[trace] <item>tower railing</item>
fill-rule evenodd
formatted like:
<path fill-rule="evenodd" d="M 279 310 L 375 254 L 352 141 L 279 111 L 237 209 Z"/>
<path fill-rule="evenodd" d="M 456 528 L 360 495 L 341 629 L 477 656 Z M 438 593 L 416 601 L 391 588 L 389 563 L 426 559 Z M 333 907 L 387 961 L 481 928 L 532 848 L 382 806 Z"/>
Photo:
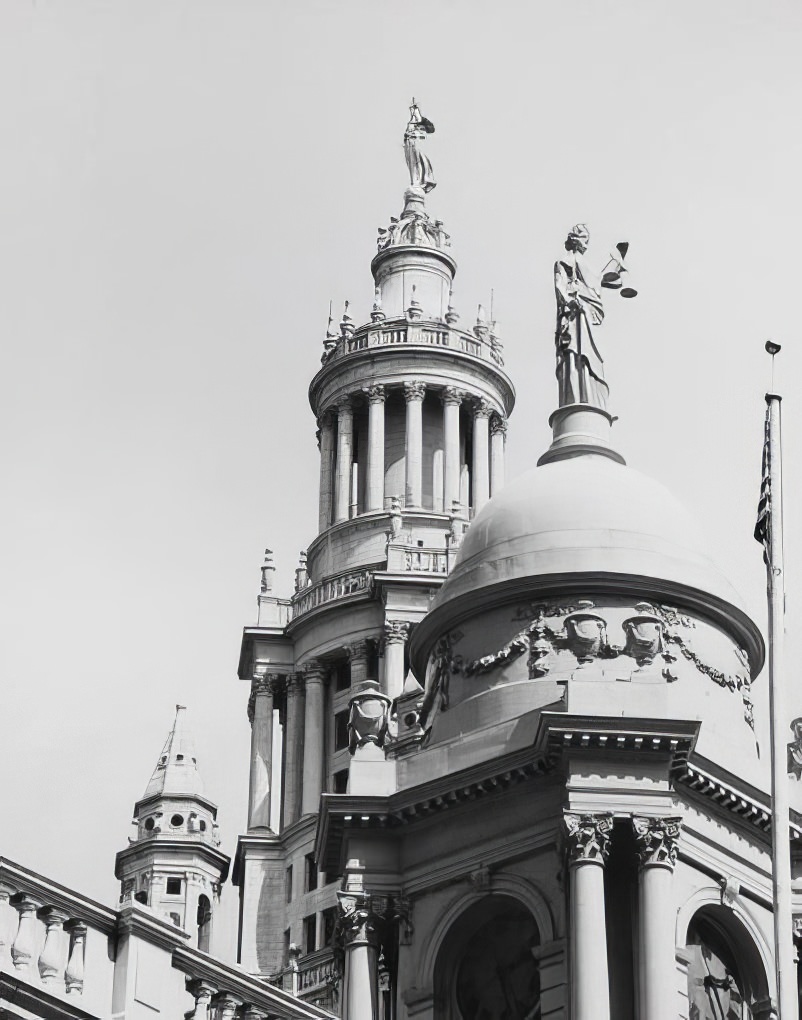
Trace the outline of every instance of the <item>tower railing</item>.
<path fill-rule="evenodd" d="M 477 333 L 471 334 L 446 323 L 435 321 L 419 321 L 411 322 L 401 318 L 379 322 L 372 322 L 361 326 L 352 333 L 341 336 L 333 342 L 326 359 L 326 363 L 371 348 L 401 345 L 448 348 L 491 362 L 500 367 L 504 364 L 502 353 L 503 347 L 500 341 L 486 330 L 477 326 Z"/>

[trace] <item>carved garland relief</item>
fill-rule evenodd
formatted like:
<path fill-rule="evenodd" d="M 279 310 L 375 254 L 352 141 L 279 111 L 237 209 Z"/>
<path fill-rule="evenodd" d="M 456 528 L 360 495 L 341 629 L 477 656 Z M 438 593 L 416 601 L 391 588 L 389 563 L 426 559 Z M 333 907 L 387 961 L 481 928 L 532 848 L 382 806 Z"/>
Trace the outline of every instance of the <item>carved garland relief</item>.
<path fill-rule="evenodd" d="M 671 684 L 679 678 L 673 667 L 680 656 L 720 687 L 741 695 L 745 721 L 754 730 L 754 720 L 749 662 L 743 649 L 736 649 L 741 670 L 727 673 L 707 662 L 693 649 L 681 630 L 696 629 L 695 621 L 671 606 L 642 602 L 636 604 L 633 613 L 622 621 L 623 643 L 612 643 L 608 633 L 608 621 L 591 600 L 577 600 L 573 602 L 533 603 L 516 609 L 512 621 L 527 621 L 527 625 L 496 651 L 465 662 L 453 647 L 462 635 L 452 632 L 439 640 L 432 655 L 431 681 L 427 686 L 427 712 L 438 695 L 441 709 L 448 708 L 450 676 L 458 673 L 468 678 L 488 673 L 526 655 L 529 679 L 546 677 L 552 670 L 559 653 L 570 653 L 579 669 L 597 661 L 627 657 L 634 660 L 639 670 L 660 671 L 657 678 Z"/>

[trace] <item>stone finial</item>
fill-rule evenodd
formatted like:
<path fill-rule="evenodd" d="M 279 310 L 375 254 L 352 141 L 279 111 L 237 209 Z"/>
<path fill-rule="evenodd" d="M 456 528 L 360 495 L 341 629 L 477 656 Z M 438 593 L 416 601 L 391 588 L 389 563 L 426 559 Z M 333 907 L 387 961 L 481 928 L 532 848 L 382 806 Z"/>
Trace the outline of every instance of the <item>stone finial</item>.
<path fill-rule="evenodd" d="M 355 329 L 352 319 L 348 312 L 350 302 L 347 299 L 344 303 L 343 315 L 340 324 L 340 333 L 343 338 L 349 338 L 353 336 Z"/>
<path fill-rule="evenodd" d="M 476 337 L 481 340 L 487 340 L 489 329 L 483 305 L 479 303 L 477 313 L 477 319 L 473 331 Z"/>
<path fill-rule="evenodd" d="M 382 301 L 381 288 L 377 285 L 374 292 L 374 302 L 371 314 L 371 320 L 374 322 L 380 322 L 385 320 L 386 316 L 382 308 Z"/>
<path fill-rule="evenodd" d="M 307 586 L 309 582 L 307 563 L 307 554 L 306 550 L 301 550 L 299 556 L 299 564 L 295 572 L 295 591 L 298 592 Z"/>
<path fill-rule="evenodd" d="M 273 561 L 273 551 L 267 548 L 264 553 L 264 561 L 261 568 L 261 593 L 266 595 L 273 591 L 273 578 L 275 571 L 275 567 Z"/>
<path fill-rule="evenodd" d="M 326 332 L 323 342 L 324 351 L 321 360 L 324 364 L 333 356 L 336 349 L 337 343 L 337 334 L 332 331 L 333 318 L 332 311 L 333 302 L 330 299 L 329 308 L 328 320 Z"/>
<path fill-rule="evenodd" d="M 422 315 L 422 308 L 420 303 L 416 297 L 416 285 L 413 283 L 409 307 L 406 310 L 408 321 L 417 321 L 421 319 Z"/>
<path fill-rule="evenodd" d="M 453 307 L 453 288 L 449 290 L 449 294 L 447 311 L 445 316 L 445 320 L 448 325 L 452 326 L 456 324 L 459 318 L 458 314 Z"/>

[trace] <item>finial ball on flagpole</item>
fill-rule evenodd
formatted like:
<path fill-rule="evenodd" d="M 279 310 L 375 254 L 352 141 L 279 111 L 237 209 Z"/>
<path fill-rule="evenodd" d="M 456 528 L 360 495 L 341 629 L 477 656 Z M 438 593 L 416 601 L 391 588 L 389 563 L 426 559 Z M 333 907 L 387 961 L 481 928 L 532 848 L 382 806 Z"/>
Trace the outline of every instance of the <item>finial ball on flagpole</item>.
<path fill-rule="evenodd" d="M 765 343 L 765 349 L 769 354 L 773 356 L 777 354 L 781 351 L 781 345 L 771 340 L 767 340 Z"/>

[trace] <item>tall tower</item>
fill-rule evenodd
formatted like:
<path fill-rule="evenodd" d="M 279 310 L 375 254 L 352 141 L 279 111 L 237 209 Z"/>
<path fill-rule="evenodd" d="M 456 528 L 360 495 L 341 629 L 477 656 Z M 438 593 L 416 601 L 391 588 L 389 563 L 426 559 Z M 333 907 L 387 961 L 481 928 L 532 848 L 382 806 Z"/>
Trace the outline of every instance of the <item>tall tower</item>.
<path fill-rule="evenodd" d="M 219 848 L 216 805 L 204 795 L 193 739 L 187 728 L 185 707 L 178 704 L 173 725 L 144 794 L 134 807 L 135 836 L 130 838 L 128 847 L 116 855 L 115 875 L 121 882 L 121 898 L 134 897 L 191 934 L 192 945 L 206 952 L 211 951 L 214 916 L 219 905 L 220 887 L 227 877 L 230 860 Z"/>
<path fill-rule="evenodd" d="M 250 715 L 252 726 L 249 831 L 240 838 L 234 870 L 241 897 L 240 959 L 247 971 L 270 977 L 286 968 L 290 953 L 329 960 L 337 887 L 314 863 L 314 843 L 321 793 L 344 794 L 349 786 L 349 715 L 352 698 L 360 691 L 375 691 L 391 705 L 416 700 L 422 688 L 408 674 L 407 640 L 445 579 L 472 517 L 503 486 L 506 421 L 514 405 L 514 389 L 503 368 L 502 343 L 481 307 L 471 329 L 459 328 L 452 287 L 457 267 L 443 223 L 429 215 L 426 196 L 435 187 L 432 166 L 422 147 L 433 128 L 413 102 L 403 141 L 409 177 L 401 214 L 379 231 L 378 250 L 372 261 L 373 305 L 369 321 L 356 326 L 347 303 L 338 332 L 326 334 L 321 368 L 310 383 L 309 400 L 317 421 L 320 456 L 319 532 L 302 555 L 293 596 L 280 599 L 272 591 L 272 559 L 265 562 L 257 626 L 244 629 L 239 676 L 251 681 Z M 272 758 L 281 759 L 279 791 L 271 791 Z M 302 991 L 314 998 L 324 966 Z M 274 714 L 279 719 L 281 739 L 274 742 Z M 318 1002 L 327 1003 L 328 990 L 321 985 Z"/>

